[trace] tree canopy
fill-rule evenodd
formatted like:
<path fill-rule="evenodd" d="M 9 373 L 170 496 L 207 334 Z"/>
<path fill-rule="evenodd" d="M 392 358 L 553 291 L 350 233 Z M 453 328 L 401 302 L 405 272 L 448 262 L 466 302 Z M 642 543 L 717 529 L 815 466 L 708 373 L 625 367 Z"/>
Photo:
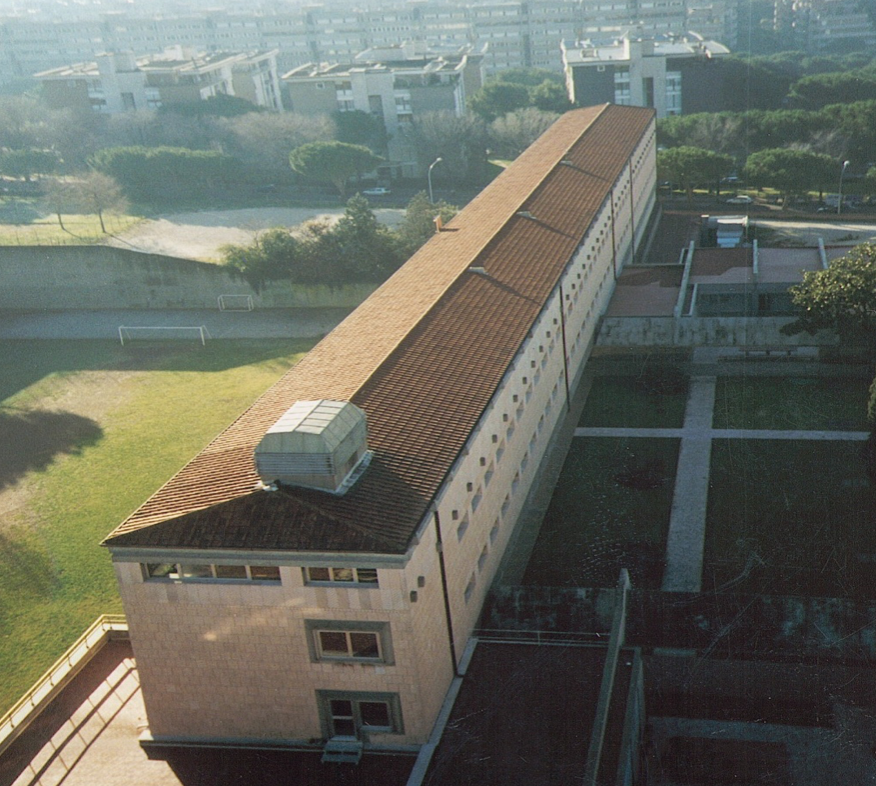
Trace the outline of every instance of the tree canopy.
<path fill-rule="evenodd" d="M 347 183 L 352 176 L 359 176 L 374 169 L 383 159 L 373 154 L 370 149 L 362 145 L 357 145 L 336 141 L 318 141 L 305 144 L 292 150 L 289 155 L 289 163 L 293 171 L 307 178 L 320 182 L 328 182 L 333 184 L 343 197 L 346 193 Z"/>
<path fill-rule="evenodd" d="M 799 318 L 782 330 L 792 335 L 801 332 L 814 333 L 822 329 L 834 329 L 847 341 L 864 342 L 872 346 L 876 337 L 876 244 L 866 243 L 853 248 L 848 254 L 831 262 L 825 270 L 804 273 L 803 282 L 790 288 L 793 303 L 799 310 Z"/>
<path fill-rule="evenodd" d="M 693 189 L 696 185 L 704 182 L 718 184 L 720 179 L 732 171 L 734 161 L 731 156 L 692 146 L 682 146 L 659 151 L 657 155 L 658 180 L 667 180 L 681 186 L 686 190 L 689 202 L 692 201 Z"/>
<path fill-rule="evenodd" d="M 115 178 L 128 197 L 134 200 L 164 199 L 201 193 L 208 193 L 235 178 L 238 163 L 231 157 L 217 152 L 167 147 L 149 148 L 141 146 L 101 149 L 90 160 L 96 170 Z"/>
<path fill-rule="evenodd" d="M 524 85 L 499 81 L 491 81 L 483 85 L 471 98 L 469 102 L 469 109 L 488 122 L 516 110 L 526 107 L 531 104 L 529 89 Z"/>
<path fill-rule="evenodd" d="M 832 183 L 838 172 L 837 165 L 834 159 L 827 155 L 803 150 L 779 148 L 757 151 L 748 157 L 744 169 L 744 175 L 748 181 L 758 187 L 772 187 L 782 192 L 785 205 L 789 196 L 801 193 L 811 189 L 820 189 Z"/>
<path fill-rule="evenodd" d="M 377 283 L 386 279 L 435 232 L 434 217 L 440 214 L 444 220 L 449 220 L 457 210 L 445 203 L 431 204 L 424 193 L 415 196 L 408 205 L 405 217 L 396 232 L 377 221 L 366 199 L 357 194 L 347 202 L 345 213 L 335 224 L 323 221 L 310 222 L 297 230 L 278 228 L 261 233 L 254 242 L 246 246 L 230 245 L 223 249 L 224 263 L 241 273 L 258 292 L 268 280 L 287 280 L 294 284 L 316 284 L 339 286 L 349 283 Z"/>

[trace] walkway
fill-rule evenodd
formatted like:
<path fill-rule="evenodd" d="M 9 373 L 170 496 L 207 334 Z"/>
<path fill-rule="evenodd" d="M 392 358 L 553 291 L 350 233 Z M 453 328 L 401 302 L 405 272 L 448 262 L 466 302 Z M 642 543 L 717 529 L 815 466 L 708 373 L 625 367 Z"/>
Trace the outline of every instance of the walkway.
<path fill-rule="evenodd" d="M 575 428 L 574 437 L 652 437 L 681 439 L 666 551 L 666 564 L 662 590 L 676 592 L 699 592 L 701 587 L 712 439 L 725 439 L 822 440 L 827 441 L 851 440 L 865 441 L 870 435 L 865 431 L 769 430 L 743 429 L 715 429 L 711 427 L 715 396 L 716 376 L 693 376 L 691 382 L 683 427 L 647 429 L 633 428 Z"/>
<path fill-rule="evenodd" d="M 107 310 L 99 311 L 81 310 L 57 312 L 0 312 L 0 339 L 107 339 L 119 341 L 119 326 L 146 327 L 205 327 L 211 339 L 310 338 L 327 334 L 350 312 L 345 309 L 303 309 L 269 309 L 240 312 L 212 310 Z M 197 333 L 182 331 L 160 331 L 161 339 L 199 340 Z"/>

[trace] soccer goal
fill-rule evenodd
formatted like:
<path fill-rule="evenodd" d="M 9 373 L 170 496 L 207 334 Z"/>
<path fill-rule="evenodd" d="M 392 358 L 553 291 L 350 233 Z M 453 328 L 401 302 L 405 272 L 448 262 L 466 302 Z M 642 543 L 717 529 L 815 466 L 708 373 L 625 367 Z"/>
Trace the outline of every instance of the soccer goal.
<path fill-rule="evenodd" d="M 199 339 L 201 344 L 205 345 L 207 339 L 211 337 L 206 327 L 202 326 L 119 326 L 118 331 L 120 341 L 122 346 L 133 340 L 152 340 Z"/>
<path fill-rule="evenodd" d="M 219 311 L 251 311 L 255 308 L 252 295 L 237 294 L 225 294 L 217 296 Z"/>

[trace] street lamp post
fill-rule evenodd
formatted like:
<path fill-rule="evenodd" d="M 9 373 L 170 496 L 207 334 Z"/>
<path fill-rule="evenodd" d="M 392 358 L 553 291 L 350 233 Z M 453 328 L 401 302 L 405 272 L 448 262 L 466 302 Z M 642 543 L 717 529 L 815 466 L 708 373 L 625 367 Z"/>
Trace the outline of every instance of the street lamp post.
<path fill-rule="evenodd" d="M 838 194 L 837 216 L 841 215 L 842 202 L 843 198 L 842 190 L 843 178 L 845 172 L 851 161 L 845 160 L 842 165 L 839 181 Z"/>
<path fill-rule="evenodd" d="M 435 166 L 439 163 L 443 161 L 443 158 L 439 156 L 429 165 L 427 173 L 428 191 L 429 200 L 430 204 L 434 203 L 433 195 L 432 182 L 432 171 Z"/>

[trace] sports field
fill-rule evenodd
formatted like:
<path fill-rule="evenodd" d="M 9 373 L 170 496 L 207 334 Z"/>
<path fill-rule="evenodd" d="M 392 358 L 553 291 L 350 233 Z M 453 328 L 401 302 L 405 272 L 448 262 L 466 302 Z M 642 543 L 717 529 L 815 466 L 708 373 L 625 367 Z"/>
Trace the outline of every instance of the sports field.
<path fill-rule="evenodd" d="M 121 611 L 108 555 L 99 545 L 101 539 L 205 445 L 310 348 L 315 340 L 271 340 L 259 341 L 189 342 L 139 343 L 124 347 L 109 341 L 0 341 L 0 538 L 0 714 L 19 697 L 99 614 Z"/>

